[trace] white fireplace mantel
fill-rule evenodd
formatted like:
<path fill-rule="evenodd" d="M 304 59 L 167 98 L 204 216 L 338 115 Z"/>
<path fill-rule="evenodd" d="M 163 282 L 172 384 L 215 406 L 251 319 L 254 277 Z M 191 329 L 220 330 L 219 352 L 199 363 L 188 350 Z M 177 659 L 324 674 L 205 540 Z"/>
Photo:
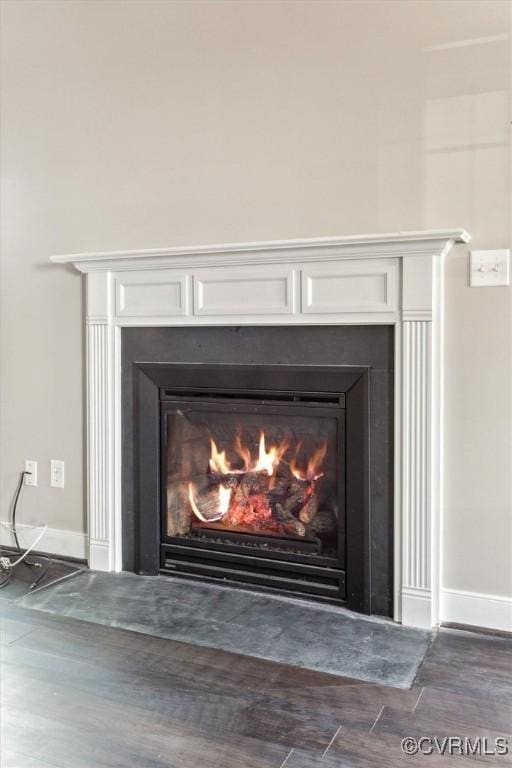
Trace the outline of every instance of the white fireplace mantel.
<path fill-rule="evenodd" d="M 70 263 L 87 275 L 87 410 L 88 472 L 87 477 L 89 564 L 92 569 L 116 571 L 122 568 L 121 533 L 121 384 L 120 352 L 122 327 L 135 326 L 361 324 L 392 324 L 395 328 L 395 512 L 394 547 L 395 619 L 405 624 L 428 627 L 439 624 L 440 563 L 442 499 L 442 420 L 443 258 L 455 243 L 467 243 L 471 237 L 462 229 L 361 236 L 305 239 L 121 252 L 75 254 L 51 257 L 53 263 Z"/>

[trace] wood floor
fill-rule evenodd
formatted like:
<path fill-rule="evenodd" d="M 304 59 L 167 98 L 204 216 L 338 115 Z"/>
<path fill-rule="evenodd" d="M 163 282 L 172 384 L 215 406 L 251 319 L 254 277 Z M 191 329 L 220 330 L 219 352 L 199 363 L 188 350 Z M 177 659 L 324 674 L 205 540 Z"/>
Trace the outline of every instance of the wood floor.
<path fill-rule="evenodd" d="M 486 736 L 493 747 L 496 735 L 508 738 L 512 749 L 512 640 L 445 629 L 437 635 L 411 691 L 387 688 L 84 622 L 23 609 L 4 597 L 2 603 L 2 768 L 234 768 L 395 768 L 401 766 L 432 768 L 455 759 L 455 766 L 511 765 L 511 756 L 407 756 L 401 752 L 402 737 Z"/>

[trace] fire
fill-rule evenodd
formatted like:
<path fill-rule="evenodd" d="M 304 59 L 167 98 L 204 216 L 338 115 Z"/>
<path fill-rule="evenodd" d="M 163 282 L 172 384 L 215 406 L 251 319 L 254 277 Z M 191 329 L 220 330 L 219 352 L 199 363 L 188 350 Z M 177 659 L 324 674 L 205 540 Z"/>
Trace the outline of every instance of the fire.
<path fill-rule="evenodd" d="M 270 446 L 269 451 L 266 450 L 265 441 L 265 436 L 264 432 L 261 432 L 259 443 L 259 452 L 258 459 L 253 469 L 254 472 L 264 472 L 271 477 L 289 446 L 288 443 L 284 442 L 276 446 Z"/>
<path fill-rule="evenodd" d="M 295 457 L 290 462 L 290 470 L 297 479 L 305 481 L 314 481 L 322 477 L 324 473 L 320 471 L 327 452 L 327 442 L 326 441 L 318 448 L 317 448 L 309 458 L 305 469 L 299 467 L 297 463 L 297 456 L 301 446 L 301 444 L 298 445 Z"/>
<path fill-rule="evenodd" d="M 276 445 L 271 445 L 267 450 L 265 439 L 265 433 L 262 431 L 260 435 L 258 451 L 258 458 L 254 461 L 248 447 L 243 445 L 240 435 L 237 434 L 234 441 L 234 449 L 238 456 L 244 460 L 244 467 L 241 469 L 234 469 L 226 456 L 226 450 L 219 451 L 214 439 L 210 439 L 211 451 L 209 462 L 210 469 L 213 473 L 222 475 L 235 474 L 239 474 L 251 472 L 265 472 L 269 477 L 273 475 L 282 458 L 289 447 L 289 443 L 285 440 Z"/>
<path fill-rule="evenodd" d="M 193 482 L 188 482 L 188 497 L 192 514 L 200 523 L 222 529 L 304 537 L 318 510 L 318 501 L 316 481 L 323 476 L 322 465 L 327 452 L 326 440 L 306 458 L 300 441 L 296 446 L 292 460 L 284 458 L 290 447 L 289 439 L 269 441 L 261 430 L 257 448 L 243 443 L 240 433 L 234 435 L 231 449 L 232 453 L 228 458 L 226 447 L 222 451 L 214 439 L 210 440 L 209 470 L 198 488 Z"/>
<path fill-rule="evenodd" d="M 237 433 L 235 437 L 234 444 L 234 448 L 239 457 L 244 461 L 244 466 L 243 471 L 246 472 L 250 471 L 251 461 L 251 455 L 250 451 L 247 447 L 243 445 L 240 433 Z"/>
<path fill-rule="evenodd" d="M 209 462 L 211 471 L 220 474 L 229 474 L 231 471 L 230 463 L 226 460 L 226 451 L 219 452 L 215 442 L 212 437 L 210 441 L 211 449 L 211 456 Z"/>

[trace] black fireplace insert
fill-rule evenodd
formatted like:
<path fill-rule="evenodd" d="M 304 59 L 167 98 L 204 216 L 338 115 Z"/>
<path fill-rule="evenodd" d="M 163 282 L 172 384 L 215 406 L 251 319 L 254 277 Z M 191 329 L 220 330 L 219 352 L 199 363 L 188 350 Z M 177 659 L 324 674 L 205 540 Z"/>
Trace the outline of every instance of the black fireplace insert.
<path fill-rule="evenodd" d="M 329 600 L 342 601 L 363 611 L 368 602 L 368 440 L 368 370 L 363 367 L 335 366 L 138 364 L 139 401 L 149 380 L 157 389 L 160 430 L 159 452 L 159 571 L 192 577 L 220 579 Z M 150 476 L 154 468 L 154 451 L 149 444 L 147 429 L 139 429 L 139 460 L 142 476 Z M 140 545 L 145 547 L 149 510 L 139 489 Z M 139 571 L 143 571 L 148 552 L 141 552 Z"/>

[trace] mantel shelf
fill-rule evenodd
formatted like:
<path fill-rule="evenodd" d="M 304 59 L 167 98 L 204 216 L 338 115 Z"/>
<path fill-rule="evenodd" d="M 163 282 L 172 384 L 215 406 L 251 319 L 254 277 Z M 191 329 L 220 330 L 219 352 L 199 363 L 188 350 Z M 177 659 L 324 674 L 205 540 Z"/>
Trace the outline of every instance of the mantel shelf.
<path fill-rule="evenodd" d="M 264 263 L 288 263 L 292 261 L 309 261 L 348 258 L 395 257 L 416 255 L 420 256 L 441 254 L 455 243 L 467 243 L 472 238 L 463 228 L 451 229 L 404 232 L 350 236 L 264 241 L 137 250 L 56 255 L 49 258 L 55 264 L 72 264 L 81 272 L 108 270 L 127 270 L 169 266 L 175 268 L 193 265 L 198 266 Z"/>

